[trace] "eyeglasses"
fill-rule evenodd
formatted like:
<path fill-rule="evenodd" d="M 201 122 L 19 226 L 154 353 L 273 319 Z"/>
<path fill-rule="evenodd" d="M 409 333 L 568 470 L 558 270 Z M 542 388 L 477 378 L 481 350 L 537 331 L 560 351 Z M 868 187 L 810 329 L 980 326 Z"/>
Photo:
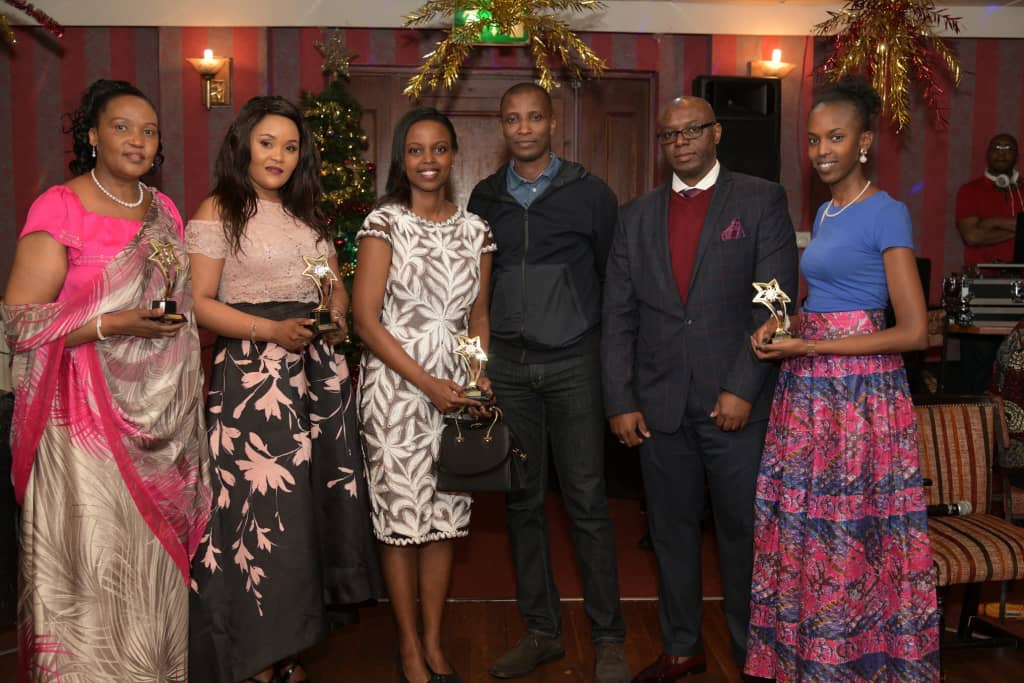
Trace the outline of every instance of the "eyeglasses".
<path fill-rule="evenodd" d="M 715 125 L 718 121 L 711 121 L 703 124 L 689 126 L 681 129 L 660 131 L 656 136 L 659 142 L 664 145 L 673 144 L 680 135 L 686 140 L 694 140 L 700 137 L 705 129 Z"/>
<path fill-rule="evenodd" d="M 1003 144 L 994 144 L 991 149 L 994 151 L 1015 151 L 1015 145 L 1009 144 L 1001 143 Z"/>

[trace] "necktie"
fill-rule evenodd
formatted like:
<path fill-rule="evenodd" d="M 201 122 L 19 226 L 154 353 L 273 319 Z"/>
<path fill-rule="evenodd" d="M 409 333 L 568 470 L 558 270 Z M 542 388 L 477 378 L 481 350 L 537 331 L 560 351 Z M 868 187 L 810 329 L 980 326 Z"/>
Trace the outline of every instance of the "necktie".
<path fill-rule="evenodd" d="M 684 189 L 680 191 L 681 195 L 687 198 L 692 198 L 698 195 L 705 190 L 694 188 L 690 188 L 688 189 Z"/>

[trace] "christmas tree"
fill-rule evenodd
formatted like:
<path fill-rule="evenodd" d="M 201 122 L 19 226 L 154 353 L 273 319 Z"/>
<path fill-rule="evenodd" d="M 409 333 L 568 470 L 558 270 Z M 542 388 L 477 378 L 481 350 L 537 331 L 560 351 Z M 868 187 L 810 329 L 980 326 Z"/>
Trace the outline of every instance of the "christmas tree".
<path fill-rule="evenodd" d="M 304 116 L 311 128 L 321 156 L 321 176 L 324 193 L 322 208 L 333 230 L 340 271 L 346 287 L 350 288 L 356 265 L 357 245 L 355 237 L 366 215 L 371 211 L 375 196 L 375 165 L 364 160 L 360 154 L 367 149 L 367 137 L 361 127 L 361 108 L 348 92 L 345 83 L 349 75 L 349 63 L 354 56 L 345 48 L 339 32 L 334 32 L 326 42 L 314 43 L 324 56 L 323 70 L 328 76 L 328 85 L 321 94 L 305 93 L 302 100 Z M 353 367 L 362 348 L 349 322 L 350 335 L 342 346 Z"/>
<path fill-rule="evenodd" d="M 331 80 L 321 94 L 306 93 L 303 98 L 303 113 L 312 130 L 321 155 L 321 175 L 324 192 L 323 209 L 334 232 L 341 274 L 347 279 L 354 273 L 357 245 L 354 237 L 365 217 L 370 211 L 375 198 L 375 165 L 362 159 L 361 154 L 367 147 L 367 138 L 360 125 L 361 109 L 349 94 L 342 80 L 338 78 Z"/>

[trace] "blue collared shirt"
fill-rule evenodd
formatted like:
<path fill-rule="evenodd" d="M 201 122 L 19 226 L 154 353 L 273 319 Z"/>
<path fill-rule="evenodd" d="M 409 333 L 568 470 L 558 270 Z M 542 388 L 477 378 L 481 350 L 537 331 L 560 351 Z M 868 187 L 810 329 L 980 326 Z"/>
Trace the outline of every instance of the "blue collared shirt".
<path fill-rule="evenodd" d="M 551 152 L 549 164 L 534 181 L 525 180 L 515 171 L 514 160 L 509 161 L 507 180 L 507 190 L 518 203 L 526 209 L 531 203 L 548 188 L 558 172 L 562 163 L 560 158 Z"/>

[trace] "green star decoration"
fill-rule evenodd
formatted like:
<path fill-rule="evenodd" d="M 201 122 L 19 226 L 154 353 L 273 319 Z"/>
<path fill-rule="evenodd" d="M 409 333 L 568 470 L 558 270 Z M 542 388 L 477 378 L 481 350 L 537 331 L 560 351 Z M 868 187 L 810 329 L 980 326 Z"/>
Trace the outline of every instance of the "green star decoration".
<path fill-rule="evenodd" d="M 436 48 L 425 54 L 417 74 L 411 77 L 402 93 L 415 100 L 425 90 L 453 87 L 467 58 L 474 49 L 482 32 L 496 32 L 506 35 L 522 34 L 528 37 L 526 44 L 533 56 L 539 84 L 549 92 L 558 84 L 548 61 L 558 61 L 571 80 L 583 81 L 585 71 L 596 77 L 604 71 L 606 64 L 570 27 L 566 16 L 605 9 L 602 0 L 479 0 L 475 5 L 480 12 L 471 19 L 447 31 L 445 37 L 436 44 Z M 424 4 L 412 13 L 405 15 L 405 26 L 409 28 L 427 25 L 436 20 L 454 16 L 456 12 L 467 9 L 465 0 L 427 0 Z"/>

